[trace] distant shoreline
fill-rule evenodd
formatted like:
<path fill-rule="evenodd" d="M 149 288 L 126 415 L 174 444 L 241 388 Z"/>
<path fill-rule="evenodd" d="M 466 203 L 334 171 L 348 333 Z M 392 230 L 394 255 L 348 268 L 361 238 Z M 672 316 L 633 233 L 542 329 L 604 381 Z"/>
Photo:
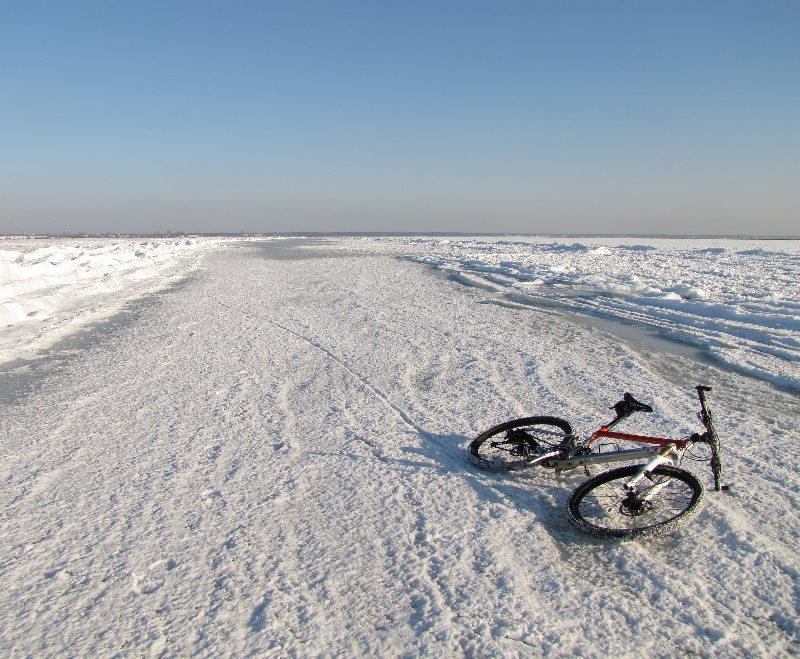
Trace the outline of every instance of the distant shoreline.
<path fill-rule="evenodd" d="M 800 240 L 800 236 L 767 236 L 743 234 L 690 234 L 606 233 L 532 233 L 510 232 L 466 232 L 358 231 L 323 232 L 313 231 L 297 231 L 293 232 L 243 232 L 115 233 L 21 234 L 0 234 L 0 240 L 95 239 L 180 239 L 203 238 L 254 238 L 272 239 L 280 237 L 296 238 L 303 237 L 315 238 L 328 237 L 428 237 L 436 238 L 451 237 L 467 238 L 472 237 L 527 237 L 578 239 L 579 238 L 626 238 L 688 240 L 724 239 L 729 240 L 763 240 L 767 241 Z"/>

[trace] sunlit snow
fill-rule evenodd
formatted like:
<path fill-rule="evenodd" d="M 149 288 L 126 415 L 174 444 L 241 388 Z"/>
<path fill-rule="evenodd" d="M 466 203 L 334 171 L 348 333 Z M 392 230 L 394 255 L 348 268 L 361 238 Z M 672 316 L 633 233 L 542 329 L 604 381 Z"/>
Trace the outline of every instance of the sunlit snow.
<path fill-rule="evenodd" d="M 2 332 L 0 380 L 0 656 L 430 656 L 563 657 L 786 656 L 800 653 L 800 479 L 795 458 L 798 436 L 798 241 L 780 241 L 418 237 L 337 238 L 259 243 L 220 241 L 0 241 Z M 585 537 L 569 525 L 563 508 L 570 492 L 587 477 L 581 469 L 559 476 L 546 470 L 501 474 L 479 471 L 467 459 L 466 445 L 478 432 L 509 418 L 542 413 L 566 418 L 583 435 L 609 419 L 611 406 L 627 390 L 656 410 L 625 421 L 624 429 L 680 437 L 700 429 L 693 386 L 712 385 L 709 397 L 723 449 L 723 492 L 707 491 L 703 511 L 690 525 L 665 538 L 620 542 Z M 683 461 L 708 488 L 712 478 L 706 461 Z"/>
<path fill-rule="evenodd" d="M 700 346 L 728 365 L 800 391 L 800 240 L 711 240 L 616 238 L 558 239 L 471 239 L 395 238 L 390 244 L 400 252 L 410 252 L 417 261 L 442 269 L 461 282 L 478 286 L 523 304 L 554 304 L 580 313 L 652 328 L 667 336 Z"/>
<path fill-rule="evenodd" d="M 222 240 L 203 238 L 180 239 L 120 240 L 89 239 L 67 240 L 40 239 L 36 240 L 12 239 L 0 240 L 0 363 L 43 347 L 78 327 L 99 319 L 118 309 L 128 299 L 166 286 L 188 273 L 204 251 L 219 244 Z"/>

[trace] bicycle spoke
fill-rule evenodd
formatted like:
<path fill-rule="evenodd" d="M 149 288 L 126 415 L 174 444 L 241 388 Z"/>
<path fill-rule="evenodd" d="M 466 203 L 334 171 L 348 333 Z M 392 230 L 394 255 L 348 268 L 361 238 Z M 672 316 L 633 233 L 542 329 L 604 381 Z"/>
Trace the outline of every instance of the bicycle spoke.
<path fill-rule="evenodd" d="M 571 496 L 568 510 L 572 521 L 584 529 L 619 537 L 637 534 L 674 523 L 689 511 L 694 510 L 699 500 L 702 488 L 688 472 L 672 468 L 656 468 L 671 475 L 655 474 L 660 477 L 642 479 L 634 486 L 628 486 L 629 481 L 639 474 L 637 466 L 631 466 L 602 474 L 584 484 Z"/>
<path fill-rule="evenodd" d="M 552 451 L 553 447 L 558 446 L 571 434 L 571 427 L 566 421 L 552 417 L 527 417 L 507 422 L 494 427 L 476 437 L 470 444 L 470 452 L 472 461 L 481 468 L 502 471 L 524 468 L 529 465 L 536 457 Z"/>

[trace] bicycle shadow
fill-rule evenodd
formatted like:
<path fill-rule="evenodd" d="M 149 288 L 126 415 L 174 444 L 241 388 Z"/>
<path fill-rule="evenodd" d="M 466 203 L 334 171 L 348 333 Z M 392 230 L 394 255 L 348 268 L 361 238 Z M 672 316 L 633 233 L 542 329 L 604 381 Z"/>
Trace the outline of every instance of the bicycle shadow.
<path fill-rule="evenodd" d="M 469 459 L 468 445 L 471 438 L 463 434 L 445 433 L 434 433 L 417 428 L 414 435 L 422 441 L 418 446 L 383 444 L 392 447 L 391 453 L 382 451 L 378 443 L 368 438 L 355 436 L 350 440 L 369 450 L 370 455 L 365 455 L 363 450 L 350 453 L 339 451 L 334 454 L 339 458 L 346 456 L 354 460 L 373 459 L 390 466 L 395 465 L 400 472 L 424 470 L 434 470 L 441 475 L 459 479 L 470 487 L 489 515 L 498 516 L 503 509 L 514 510 L 530 516 L 529 531 L 540 528 L 550 536 L 564 559 L 574 563 L 575 556 L 589 549 L 595 560 L 602 560 L 601 555 L 614 550 L 623 541 L 591 536 L 577 530 L 569 523 L 565 508 L 571 492 L 589 477 L 581 468 L 558 475 L 551 469 L 540 467 L 508 472 L 494 472 L 477 468 Z M 637 539 L 637 544 L 644 544 L 653 549 L 661 547 L 670 552 L 680 545 L 680 532 L 669 536 Z"/>
<path fill-rule="evenodd" d="M 338 457 L 347 456 L 354 460 L 374 459 L 403 471 L 432 470 L 446 477 L 457 478 L 470 487 L 489 514 L 498 514 L 503 508 L 518 511 L 530 516 L 529 528 L 539 525 L 555 540 L 562 544 L 594 543 L 595 539 L 580 533 L 569 524 L 564 510 L 569 493 L 586 477 L 582 472 L 558 476 L 550 469 L 534 467 L 530 469 L 510 472 L 495 472 L 483 470 L 473 465 L 469 459 L 468 445 L 471 438 L 462 434 L 441 434 L 417 430 L 416 435 L 422 442 L 417 446 L 402 445 L 394 447 L 390 454 L 380 452 L 377 443 L 365 438 L 352 438 L 361 443 L 360 448 L 368 446 L 372 455 L 364 455 L 362 450 L 349 453 L 337 452 Z"/>

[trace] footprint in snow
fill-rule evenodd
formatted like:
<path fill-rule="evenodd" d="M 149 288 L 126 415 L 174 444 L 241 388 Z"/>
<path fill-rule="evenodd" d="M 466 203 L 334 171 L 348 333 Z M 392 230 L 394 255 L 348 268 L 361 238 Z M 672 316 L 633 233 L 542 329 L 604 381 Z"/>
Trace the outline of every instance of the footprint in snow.
<path fill-rule="evenodd" d="M 207 445 L 205 449 L 207 458 L 211 462 L 215 462 L 219 456 L 221 452 L 223 447 L 221 443 Z"/>
<path fill-rule="evenodd" d="M 178 565 L 173 559 L 163 559 L 150 564 L 144 574 L 134 573 L 133 572 L 131 590 L 138 594 L 151 594 L 156 592 L 166 583 L 166 574 Z"/>
<path fill-rule="evenodd" d="M 213 511 L 220 511 L 227 507 L 227 502 L 220 490 L 216 489 L 203 492 L 203 506 Z"/>

